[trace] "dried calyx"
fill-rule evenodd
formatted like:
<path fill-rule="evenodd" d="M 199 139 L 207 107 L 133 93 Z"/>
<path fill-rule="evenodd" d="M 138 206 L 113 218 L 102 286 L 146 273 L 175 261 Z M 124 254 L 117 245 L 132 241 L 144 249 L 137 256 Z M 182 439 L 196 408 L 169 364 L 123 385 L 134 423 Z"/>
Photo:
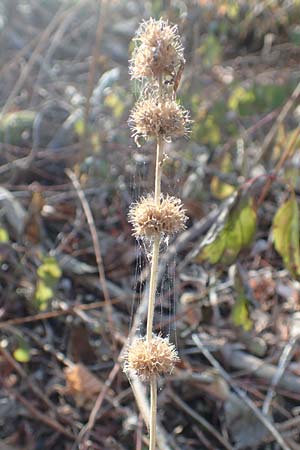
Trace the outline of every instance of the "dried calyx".
<path fill-rule="evenodd" d="M 162 375 L 171 373 L 175 365 L 179 360 L 175 346 L 166 338 L 162 338 L 161 336 L 153 336 L 150 342 L 143 338 L 136 339 L 129 347 L 126 356 L 126 360 L 124 369 L 126 372 L 130 372 L 138 376 L 143 380 L 148 380 L 153 376 Z"/>
<path fill-rule="evenodd" d="M 132 78 L 137 79 L 149 78 L 153 77 L 157 79 L 164 76 L 173 76 L 180 65 L 184 63 L 183 48 L 180 37 L 178 33 L 178 29 L 176 25 L 170 25 L 167 21 L 161 20 L 155 20 L 151 19 L 142 23 L 139 28 L 134 39 L 137 43 L 130 65 L 130 71 Z"/>
<path fill-rule="evenodd" d="M 131 206 L 129 214 L 129 221 L 133 226 L 133 235 L 138 238 L 143 238 L 145 237 L 151 239 L 159 235 L 164 237 L 172 235 L 184 229 L 187 218 L 180 199 L 167 195 L 165 196 L 161 195 L 160 204 L 157 206 L 154 198 L 151 194 L 146 197 L 143 197 L 136 203 Z"/>
<path fill-rule="evenodd" d="M 129 125 L 133 133 L 132 135 L 136 140 L 142 137 L 146 139 L 155 136 L 161 136 L 166 140 L 170 140 L 186 136 L 188 135 L 191 122 L 189 116 L 189 112 L 186 110 L 174 100 L 166 96 L 161 100 L 158 95 L 150 95 L 149 97 L 143 98 L 136 104 L 131 113 L 129 120 Z"/>

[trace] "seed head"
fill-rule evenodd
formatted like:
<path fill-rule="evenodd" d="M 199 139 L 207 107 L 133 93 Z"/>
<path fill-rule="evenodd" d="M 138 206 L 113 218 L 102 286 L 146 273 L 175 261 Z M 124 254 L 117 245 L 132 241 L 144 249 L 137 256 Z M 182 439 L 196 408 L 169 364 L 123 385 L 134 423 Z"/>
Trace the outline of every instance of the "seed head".
<path fill-rule="evenodd" d="M 156 137 L 161 136 L 167 140 L 187 136 L 189 132 L 189 126 L 191 122 L 188 111 L 186 110 L 174 100 L 172 100 L 166 97 L 161 101 L 158 96 L 153 95 L 139 101 L 138 101 L 133 109 L 129 118 L 129 125 L 132 131 L 132 135 L 135 139 L 137 143 L 140 137 L 147 139 L 154 136 Z"/>
<path fill-rule="evenodd" d="M 184 229 L 187 218 L 183 205 L 180 199 L 167 195 L 161 197 L 159 206 L 156 205 L 153 196 L 149 194 L 147 197 L 143 197 L 136 203 L 131 206 L 129 213 L 129 221 L 133 226 L 133 235 L 138 238 L 146 237 L 153 240 L 157 235 L 166 236 L 170 236 Z"/>
<path fill-rule="evenodd" d="M 145 77 L 153 77 L 158 78 L 166 75 L 173 76 L 178 66 L 184 62 L 183 49 L 177 26 L 169 24 L 168 22 L 161 19 L 157 20 L 151 18 L 147 21 L 142 22 L 138 30 L 134 39 L 137 43 L 130 65 L 130 71 L 132 78 L 141 80 Z"/>
<path fill-rule="evenodd" d="M 145 381 L 152 377 L 152 376 L 170 374 L 179 358 L 175 346 L 167 339 L 160 336 L 153 336 L 152 340 L 149 342 L 144 338 L 140 338 L 134 341 L 130 346 L 125 357 L 124 371 L 133 373 Z"/>

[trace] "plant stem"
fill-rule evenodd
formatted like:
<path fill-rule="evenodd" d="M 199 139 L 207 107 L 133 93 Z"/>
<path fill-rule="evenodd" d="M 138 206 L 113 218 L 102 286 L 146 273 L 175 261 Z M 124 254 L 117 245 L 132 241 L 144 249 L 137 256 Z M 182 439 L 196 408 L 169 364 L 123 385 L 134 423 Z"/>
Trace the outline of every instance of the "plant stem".
<path fill-rule="evenodd" d="M 155 195 L 154 197 L 156 206 L 159 206 L 160 201 L 161 189 L 162 166 L 162 160 L 163 140 L 161 136 L 158 136 L 157 139 L 156 161 L 155 176 Z"/>
<path fill-rule="evenodd" d="M 154 240 L 153 244 L 151 266 L 149 291 L 147 325 L 147 331 L 146 338 L 147 342 L 151 342 L 152 338 L 153 321 L 155 305 L 155 298 L 157 286 L 158 263 L 160 243 L 160 235 L 157 235 Z M 156 440 L 156 425 L 157 403 L 157 383 L 156 378 L 154 375 L 150 380 L 150 439 L 149 450 L 155 450 Z M 157 140 L 156 168 L 155 173 L 155 203 L 158 207 L 160 203 L 161 187 L 161 180 L 162 164 L 161 160 L 162 154 L 162 140 L 160 135 Z"/>
<path fill-rule="evenodd" d="M 150 380 L 150 433 L 150 437 L 149 450 L 155 450 L 156 444 L 156 426 L 157 404 L 157 383 L 156 376 L 152 376 Z"/>
<path fill-rule="evenodd" d="M 154 240 L 153 244 L 152 253 L 151 268 L 149 288 L 148 310 L 147 323 L 147 327 L 146 339 L 149 343 L 152 338 L 152 333 L 154 313 L 155 303 L 155 297 L 157 285 L 158 261 L 159 256 L 160 238 L 159 234 Z"/>
<path fill-rule="evenodd" d="M 155 303 L 155 297 L 157 286 L 158 260 L 159 256 L 160 238 L 158 234 L 154 239 L 152 251 L 151 267 L 149 289 L 148 311 L 147 324 L 147 331 L 146 338 L 149 343 L 152 338 L 152 333 L 154 313 Z M 154 197 L 156 206 L 159 206 L 160 202 L 161 188 L 162 162 L 162 138 L 158 135 L 157 142 L 156 160 L 155 177 L 155 193 Z"/>
<path fill-rule="evenodd" d="M 160 243 L 161 236 L 158 234 L 153 241 L 149 291 L 147 324 L 146 342 L 150 343 L 152 339 L 153 322 L 155 305 L 155 298 L 157 286 L 157 282 L 158 266 Z M 150 439 L 149 450 L 155 450 L 156 444 L 156 433 L 157 399 L 157 383 L 156 376 L 152 376 L 150 380 L 150 431 L 149 429 Z M 158 135 L 157 138 L 156 159 L 155 174 L 155 185 L 154 200 L 157 207 L 160 205 L 161 189 L 162 165 L 163 145 L 162 136 Z M 159 82 L 159 89 L 160 101 L 162 101 L 162 80 L 160 77 Z"/>

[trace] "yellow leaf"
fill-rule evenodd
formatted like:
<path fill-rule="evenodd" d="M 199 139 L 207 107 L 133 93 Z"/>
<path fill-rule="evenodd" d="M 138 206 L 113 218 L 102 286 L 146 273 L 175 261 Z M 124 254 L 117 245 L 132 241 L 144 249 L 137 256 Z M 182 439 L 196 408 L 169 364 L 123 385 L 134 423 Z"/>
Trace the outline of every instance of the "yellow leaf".
<path fill-rule="evenodd" d="M 34 298 L 36 304 L 39 310 L 44 311 L 48 306 L 49 301 L 53 298 L 54 293 L 51 287 L 47 286 L 43 280 L 38 280 L 36 288 Z"/>
<path fill-rule="evenodd" d="M 212 193 L 215 198 L 222 200 L 228 197 L 234 192 L 235 189 L 236 188 L 228 183 L 224 182 L 217 176 L 213 176 L 211 182 L 210 186 L 211 190 Z M 227 153 L 222 160 L 220 165 L 220 169 L 222 173 L 229 173 L 231 172 L 233 168 L 230 154 Z"/>
<path fill-rule="evenodd" d="M 275 249 L 276 249 L 283 259 L 285 267 L 289 270 L 293 277 L 298 278 L 300 277 L 300 241 L 299 208 L 294 192 L 290 197 L 277 211 L 273 220 L 273 225 L 272 232 Z"/>
<path fill-rule="evenodd" d="M 202 242 L 200 249 L 196 257 L 196 261 L 208 260 L 212 264 L 220 263 L 228 265 L 233 263 L 242 249 L 250 245 L 255 234 L 256 228 L 256 213 L 252 204 L 252 199 L 239 193 L 231 199 L 227 199 L 227 204 L 223 209 L 218 219 L 213 225 Z"/>
<path fill-rule="evenodd" d="M 13 358 L 14 356 L 15 360 L 21 363 L 26 363 L 30 361 L 30 349 L 25 345 L 20 345 L 13 353 Z"/>
<path fill-rule="evenodd" d="M 0 243 L 5 243 L 9 242 L 9 237 L 8 233 L 6 229 L 2 227 L 0 227 Z"/>

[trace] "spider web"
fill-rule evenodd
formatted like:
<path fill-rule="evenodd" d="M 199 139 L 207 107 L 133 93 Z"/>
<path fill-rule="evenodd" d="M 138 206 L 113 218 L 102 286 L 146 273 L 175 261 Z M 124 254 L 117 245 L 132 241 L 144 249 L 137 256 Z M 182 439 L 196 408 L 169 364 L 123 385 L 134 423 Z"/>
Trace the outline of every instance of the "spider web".
<path fill-rule="evenodd" d="M 156 333 L 162 332 L 163 336 L 171 336 L 177 345 L 176 320 L 176 297 L 175 290 L 176 284 L 175 255 L 168 263 L 164 272 L 158 283 L 156 295 L 156 302 L 154 318 L 154 329 Z M 130 309 L 129 330 L 131 329 L 134 320 L 134 316 L 149 280 L 152 248 L 152 244 L 143 240 L 136 240 L 135 247 L 135 267 L 133 279 L 133 287 L 134 295 L 132 300 Z M 141 196 L 153 191 L 154 179 L 151 186 L 151 179 L 147 183 L 148 174 L 153 172 L 152 165 L 155 159 L 155 144 L 153 141 L 149 150 L 153 152 L 153 158 L 143 158 L 143 148 L 136 150 L 133 146 L 132 151 L 141 153 L 141 158 L 136 158 L 135 165 L 130 184 L 130 191 L 132 202 L 136 202 Z M 161 244 L 160 260 L 168 248 L 169 242 L 165 238 Z M 167 191 L 173 192 L 178 181 L 176 179 L 167 183 Z M 144 328 L 146 324 L 140 324 L 139 333 L 143 334 Z M 145 278 L 145 269 L 147 274 L 146 280 Z M 146 185 L 148 185 L 148 189 L 146 191 Z"/>

